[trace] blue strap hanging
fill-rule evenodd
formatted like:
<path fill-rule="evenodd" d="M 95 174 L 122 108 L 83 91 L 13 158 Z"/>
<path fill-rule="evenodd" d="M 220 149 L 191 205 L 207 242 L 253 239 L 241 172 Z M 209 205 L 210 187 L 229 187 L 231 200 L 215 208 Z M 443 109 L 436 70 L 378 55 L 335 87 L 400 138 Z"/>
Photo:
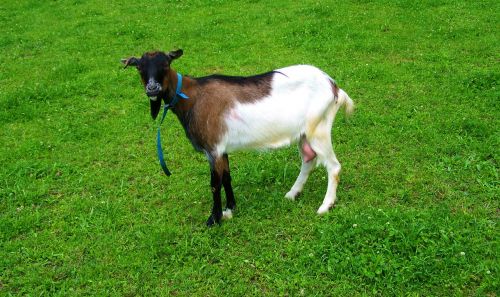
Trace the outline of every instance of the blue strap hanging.
<path fill-rule="evenodd" d="M 160 134 L 161 126 L 167 114 L 168 109 L 175 106 L 180 99 L 181 98 L 186 99 L 190 98 L 181 91 L 182 87 L 182 75 L 177 72 L 177 85 L 174 97 L 172 99 L 169 104 L 165 104 L 163 114 L 160 121 L 157 132 L 157 152 L 159 161 L 164 173 L 168 176 L 172 175 L 171 174 L 166 165 L 162 148 L 161 143 L 161 136 Z"/>

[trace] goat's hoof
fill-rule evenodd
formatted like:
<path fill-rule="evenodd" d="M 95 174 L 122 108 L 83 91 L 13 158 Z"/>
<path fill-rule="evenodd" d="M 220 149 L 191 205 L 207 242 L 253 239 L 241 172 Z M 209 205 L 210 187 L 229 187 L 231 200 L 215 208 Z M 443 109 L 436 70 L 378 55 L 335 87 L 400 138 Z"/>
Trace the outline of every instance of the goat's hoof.
<path fill-rule="evenodd" d="M 285 194 L 285 198 L 290 200 L 293 201 L 299 196 L 300 192 L 292 190 L 289 191 L 289 192 Z"/>
<path fill-rule="evenodd" d="M 218 219 L 217 220 L 213 214 L 211 215 L 210 215 L 206 223 L 207 226 L 210 227 L 211 227 L 216 223 L 220 225 L 221 224 L 221 220 L 222 216 Z"/>
<path fill-rule="evenodd" d="M 226 208 L 223 212 L 222 217 L 223 219 L 228 220 L 233 218 L 233 216 L 232 209 L 228 208 Z"/>
<path fill-rule="evenodd" d="M 330 209 L 333 205 L 321 205 L 319 209 L 317 210 L 317 214 L 320 215 L 326 214 Z"/>

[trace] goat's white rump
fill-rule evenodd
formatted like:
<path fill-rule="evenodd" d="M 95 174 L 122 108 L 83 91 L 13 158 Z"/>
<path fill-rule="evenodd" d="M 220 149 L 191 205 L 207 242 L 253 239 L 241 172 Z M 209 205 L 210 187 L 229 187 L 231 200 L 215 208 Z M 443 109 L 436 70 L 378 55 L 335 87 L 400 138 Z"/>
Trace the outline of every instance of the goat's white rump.
<path fill-rule="evenodd" d="M 328 188 L 323 202 L 317 213 L 322 214 L 328 211 L 333 205 L 336 199 L 336 190 L 339 178 L 338 177 L 341 167 L 333 151 L 331 139 L 331 130 L 334 119 L 339 107 L 345 104 L 348 112 L 353 110 L 353 102 L 343 90 L 338 89 L 338 98 L 334 93 L 335 84 L 332 78 L 316 67 L 305 65 L 297 65 L 276 70 L 272 78 L 270 94 L 264 98 L 247 103 L 238 102 L 224 114 L 224 120 L 226 127 L 226 131 L 216 148 L 215 156 L 243 149 L 257 149 L 276 148 L 299 142 L 299 150 L 302 156 L 302 166 L 299 176 L 286 197 L 293 200 L 301 191 L 312 169 L 318 162 L 326 167 L 328 174 Z M 316 154 L 312 158 L 304 153 L 311 149 Z"/>

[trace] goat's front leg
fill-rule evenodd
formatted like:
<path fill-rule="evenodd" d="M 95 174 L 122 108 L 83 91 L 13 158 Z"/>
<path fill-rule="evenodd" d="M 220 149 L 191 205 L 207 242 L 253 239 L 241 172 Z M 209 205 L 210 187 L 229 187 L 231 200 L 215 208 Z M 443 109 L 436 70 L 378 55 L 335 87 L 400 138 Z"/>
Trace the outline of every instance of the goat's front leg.
<path fill-rule="evenodd" d="M 213 205 L 211 214 L 207 221 L 207 226 L 211 226 L 216 223 L 220 224 L 222 217 L 222 210 L 221 193 L 223 170 L 223 166 L 224 160 L 220 157 L 216 157 L 210 160 L 211 178 L 211 188 L 213 196 Z"/>
<path fill-rule="evenodd" d="M 236 205 L 236 203 L 231 183 L 231 177 L 230 173 L 228 155 L 224 153 L 223 157 L 224 165 L 223 169 L 222 182 L 226 195 L 226 208 L 223 212 L 223 218 L 226 219 L 231 219 L 232 217 L 232 212 L 234 209 Z"/>

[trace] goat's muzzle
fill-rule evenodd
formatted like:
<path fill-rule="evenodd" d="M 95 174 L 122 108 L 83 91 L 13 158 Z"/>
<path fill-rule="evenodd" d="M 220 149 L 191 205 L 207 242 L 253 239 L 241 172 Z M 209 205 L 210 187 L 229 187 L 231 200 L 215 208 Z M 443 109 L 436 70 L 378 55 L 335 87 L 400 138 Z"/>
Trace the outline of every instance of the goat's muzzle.
<path fill-rule="evenodd" d="M 150 79 L 147 84 L 146 87 L 146 93 L 149 98 L 154 101 L 157 100 L 157 96 L 158 96 L 162 89 L 161 85 L 153 79 Z"/>

